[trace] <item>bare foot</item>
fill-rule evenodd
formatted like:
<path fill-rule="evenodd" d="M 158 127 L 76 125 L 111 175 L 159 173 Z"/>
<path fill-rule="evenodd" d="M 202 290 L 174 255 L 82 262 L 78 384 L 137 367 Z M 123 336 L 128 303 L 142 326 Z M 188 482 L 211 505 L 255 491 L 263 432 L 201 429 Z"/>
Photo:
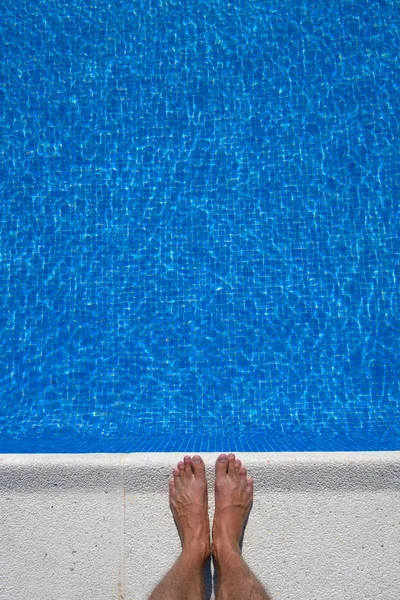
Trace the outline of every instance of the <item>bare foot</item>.
<path fill-rule="evenodd" d="M 184 456 L 184 462 L 180 461 L 173 471 L 173 479 L 169 483 L 169 493 L 170 505 L 178 530 L 181 539 L 183 550 L 189 550 L 205 561 L 210 554 L 210 530 L 208 512 L 207 486 L 204 463 L 200 456 L 195 455 L 192 460 L 190 456 Z"/>
<path fill-rule="evenodd" d="M 244 525 L 250 511 L 253 497 L 253 480 L 247 477 L 247 470 L 241 465 L 241 461 L 235 458 L 235 454 L 221 454 L 216 461 L 215 502 L 215 512 L 213 524 L 213 532 L 212 552 L 218 563 L 220 553 L 225 554 L 230 551 L 240 552 L 239 543 L 243 530 Z"/>

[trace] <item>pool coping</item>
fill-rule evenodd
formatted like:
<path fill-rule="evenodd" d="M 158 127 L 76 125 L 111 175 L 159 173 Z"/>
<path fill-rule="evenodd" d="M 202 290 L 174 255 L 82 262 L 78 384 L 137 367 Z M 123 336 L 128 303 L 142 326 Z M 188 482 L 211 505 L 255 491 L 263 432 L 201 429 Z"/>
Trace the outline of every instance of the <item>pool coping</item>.
<path fill-rule="evenodd" d="M 179 540 L 168 504 L 168 480 L 176 463 L 183 458 L 183 453 L 153 453 L 119 454 L 97 453 L 93 454 L 0 454 L 0 505 L 3 543 L 0 547 L 1 588 L 4 596 L 46 600 L 57 598 L 81 600 L 82 593 L 91 600 L 124 600 L 129 597 L 146 600 L 159 580 L 169 570 L 181 551 Z M 254 504 L 245 534 L 243 556 L 251 568 L 267 588 L 273 600 L 292 600 L 300 596 L 305 600 L 347 597 L 358 600 L 380 596 L 388 600 L 400 598 L 400 579 L 398 575 L 400 548 L 400 451 L 389 452 L 285 453 L 236 453 L 254 479 Z M 216 453 L 200 453 L 205 462 L 209 493 L 209 515 L 212 520 Z M 211 562 L 205 572 L 208 599 L 215 573 Z"/>

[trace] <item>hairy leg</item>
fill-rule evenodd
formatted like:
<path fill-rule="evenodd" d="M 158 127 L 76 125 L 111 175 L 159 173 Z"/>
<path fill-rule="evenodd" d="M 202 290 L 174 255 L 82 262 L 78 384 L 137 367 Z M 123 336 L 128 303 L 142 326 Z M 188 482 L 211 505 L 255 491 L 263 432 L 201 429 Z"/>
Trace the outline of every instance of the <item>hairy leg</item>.
<path fill-rule="evenodd" d="M 151 595 L 149 600 L 204 600 L 205 596 L 203 573 L 204 564 L 197 551 L 193 552 L 183 550 L 181 555 L 167 574 L 157 586 Z"/>
<path fill-rule="evenodd" d="M 240 551 L 231 551 L 227 549 L 222 551 L 220 560 L 217 563 L 219 582 L 215 600 L 271 600 L 264 588 L 242 558 Z"/>
<path fill-rule="evenodd" d="M 204 587 L 203 570 L 210 553 L 210 535 L 208 514 L 207 485 L 205 477 L 205 468 L 203 460 L 197 454 L 192 460 L 190 456 L 184 456 L 184 462 L 179 462 L 177 468 L 173 472 L 173 479 L 169 483 L 169 491 L 170 505 L 178 530 L 182 545 L 182 554 L 167 574 L 154 590 L 149 600 L 204 600 Z"/>
<path fill-rule="evenodd" d="M 247 471 L 241 464 L 241 460 L 236 460 L 234 454 L 223 454 L 218 457 L 216 464 L 215 503 L 215 513 L 213 525 L 213 536 L 212 553 L 218 572 L 218 586 L 216 600 L 270 600 L 264 588 L 243 560 L 239 544 L 245 523 L 250 511 L 253 498 L 253 480 L 247 477 Z"/>

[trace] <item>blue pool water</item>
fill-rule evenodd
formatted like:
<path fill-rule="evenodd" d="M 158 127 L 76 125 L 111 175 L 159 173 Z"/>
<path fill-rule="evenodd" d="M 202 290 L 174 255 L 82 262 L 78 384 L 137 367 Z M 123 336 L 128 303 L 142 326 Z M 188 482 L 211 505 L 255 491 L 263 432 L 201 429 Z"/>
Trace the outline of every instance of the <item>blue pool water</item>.
<path fill-rule="evenodd" d="M 0 10 L 0 288 L 0 452 L 379 450 L 400 450 L 399 258 L 400 254 L 400 14 L 397 1 L 280 0 L 276 1 L 172 0 L 3 0 Z"/>

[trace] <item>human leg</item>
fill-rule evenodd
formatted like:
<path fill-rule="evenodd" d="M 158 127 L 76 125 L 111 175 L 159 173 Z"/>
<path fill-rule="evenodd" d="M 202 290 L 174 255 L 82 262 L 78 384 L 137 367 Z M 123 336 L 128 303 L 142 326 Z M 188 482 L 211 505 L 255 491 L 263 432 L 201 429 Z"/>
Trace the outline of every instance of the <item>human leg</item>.
<path fill-rule="evenodd" d="M 210 554 L 210 538 L 207 495 L 207 485 L 205 477 L 205 468 L 203 460 L 197 455 L 192 458 L 185 456 L 184 461 L 179 462 L 177 468 L 173 472 L 173 479 L 169 483 L 169 491 L 170 505 L 178 530 L 182 545 L 182 553 L 168 573 L 157 586 L 151 595 L 149 600 L 204 600 L 204 587 L 203 572 L 204 566 Z"/>
<path fill-rule="evenodd" d="M 216 464 L 215 503 L 215 513 L 213 525 L 213 534 L 212 553 L 218 572 L 218 587 L 216 594 L 216 600 L 270 600 L 264 588 L 243 560 L 239 544 L 245 523 L 250 511 L 253 498 L 253 480 L 247 477 L 247 471 L 241 464 L 241 460 L 235 460 L 235 454 L 223 454 L 218 457 Z"/>
<path fill-rule="evenodd" d="M 198 552 L 193 553 L 184 550 L 171 569 L 157 586 L 151 595 L 149 600 L 203 600 L 205 595 L 204 588 L 203 574 L 204 562 L 198 560 Z"/>

